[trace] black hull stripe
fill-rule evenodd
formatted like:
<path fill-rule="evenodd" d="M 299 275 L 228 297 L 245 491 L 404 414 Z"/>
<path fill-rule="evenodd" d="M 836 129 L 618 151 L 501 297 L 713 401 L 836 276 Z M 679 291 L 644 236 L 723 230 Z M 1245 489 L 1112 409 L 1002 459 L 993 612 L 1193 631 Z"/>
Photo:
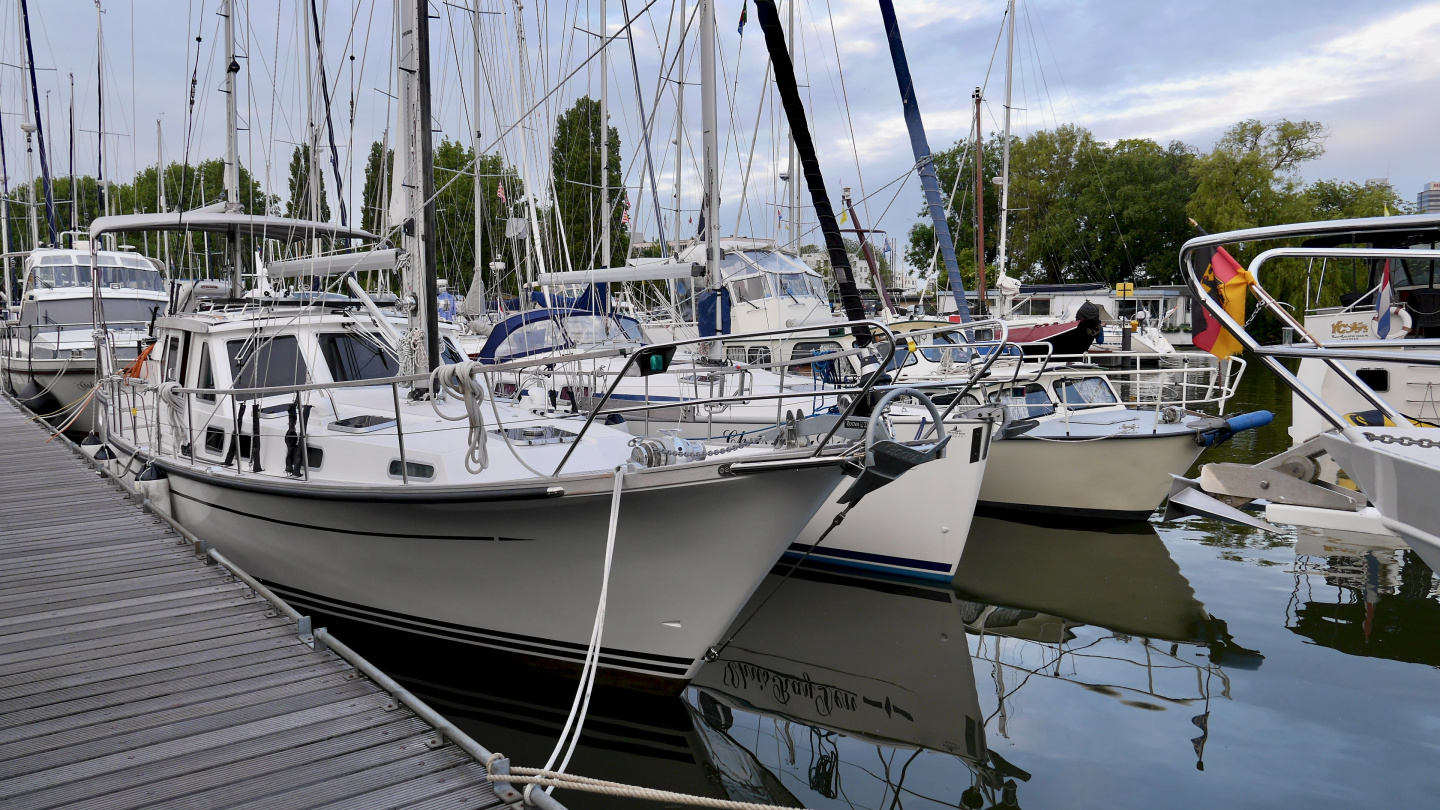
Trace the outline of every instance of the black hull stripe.
<path fill-rule="evenodd" d="M 934 562 L 888 555 L 840 549 L 823 548 L 817 549 L 809 545 L 792 543 L 787 551 L 798 554 L 811 552 L 810 557 L 827 556 L 886 565 L 949 573 L 952 566 L 944 563 Z"/>
<path fill-rule="evenodd" d="M 295 606 L 345 619 L 367 623 L 399 631 L 456 642 L 583 664 L 586 650 L 582 647 L 574 651 L 555 649 L 577 647 L 573 643 L 534 638 L 532 643 L 513 641 L 502 637 L 516 635 L 467 627 L 464 632 L 454 632 L 441 623 L 372 608 L 351 609 L 324 598 L 313 599 L 294 593 L 290 589 L 267 582 L 268 586 Z M 605 666 L 631 669 L 669 678 L 683 678 L 691 661 L 681 658 L 672 658 L 683 665 L 674 666 L 630 660 L 630 656 L 651 659 L 671 657 L 611 650 L 609 655 L 603 647 L 598 661 Z"/>
<path fill-rule="evenodd" d="M 364 531 L 355 529 L 340 529 L 274 518 L 242 511 L 210 502 L 171 489 L 171 495 L 211 508 L 253 519 L 307 530 L 343 534 L 392 539 L 411 539 L 501 542 L 536 542 L 531 538 L 515 538 L 478 535 L 433 535 L 409 533 L 402 534 Z"/>
<path fill-rule="evenodd" d="M 354 489 L 325 486 L 306 486 L 295 483 L 268 483 L 254 480 L 238 479 L 221 480 L 216 477 L 197 472 L 185 465 L 179 465 L 157 457 L 151 461 L 168 474 L 224 488 L 290 498 L 347 502 L 384 503 L 470 503 L 541 500 L 565 496 L 564 490 L 557 486 L 547 486 L 481 490 L 477 489 L 449 490 L 426 487 L 383 489 Z"/>

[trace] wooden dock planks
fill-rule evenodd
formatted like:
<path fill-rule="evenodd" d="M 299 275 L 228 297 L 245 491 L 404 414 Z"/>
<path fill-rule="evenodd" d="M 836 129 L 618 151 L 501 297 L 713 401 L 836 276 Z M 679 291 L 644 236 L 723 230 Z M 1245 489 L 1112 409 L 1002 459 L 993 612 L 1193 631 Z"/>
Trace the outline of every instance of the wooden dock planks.
<path fill-rule="evenodd" d="M 8 399 L 0 396 L 0 805 L 8 810 L 166 808 L 487 808 L 500 806 L 480 764 L 334 653 L 317 652 L 298 638 L 295 625 L 222 567 L 205 564 L 169 526 L 131 501 L 119 486 L 90 469 L 68 446 L 54 440 Z"/>

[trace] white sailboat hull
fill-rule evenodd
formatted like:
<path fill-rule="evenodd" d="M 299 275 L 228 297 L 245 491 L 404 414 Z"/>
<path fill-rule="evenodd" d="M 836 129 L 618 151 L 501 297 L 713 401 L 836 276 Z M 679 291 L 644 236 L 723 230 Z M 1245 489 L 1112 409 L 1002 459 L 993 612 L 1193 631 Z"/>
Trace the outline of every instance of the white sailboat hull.
<path fill-rule="evenodd" d="M 980 507 L 1002 511 L 1040 512 L 1124 520 L 1144 520 L 1166 499 L 1172 475 L 1184 475 L 1204 448 L 1195 442 L 1193 431 L 1153 434 L 1142 433 L 1091 440 L 1045 440 L 1021 436 L 994 442 L 980 493 Z"/>
<path fill-rule="evenodd" d="M 327 500 L 247 490 L 170 468 L 171 490 L 176 519 L 302 609 L 527 656 L 582 664 L 598 604 L 611 499 L 609 485 L 549 499 L 402 501 Z M 688 681 L 701 660 L 840 477 L 838 466 L 729 477 L 700 486 L 639 486 L 622 494 L 600 666 L 671 681 Z M 744 504 L 743 521 L 722 518 L 721 503 Z"/>
<path fill-rule="evenodd" d="M 90 393 L 94 385 L 93 359 L 68 363 L 64 360 L 38 360 L 12 359 L 3 366 L 4 386 L 26 407 L 40 415 L 58 413 L 53 419 L 67 420 L 74 410 Z M 94 430 L 93 407 L 87 405 L 84 410 L 67 429 L 73 432 L 89 432 Z"/>
<path fill-rule="evenodd" d="M 809 552 L 806 562 L 822 563 L 912 578 L 949 582 L 954 575 L 962 555 L 987 469 L 990 440 L 989 422 L 946 424 L 952 437 L 945 457 L 911 469 L 892 485 L 868 494 L 816 548 L 817 543 L 844 507 L 837 501 L 850 487 L 849 479 L 842 481 L 787 551 L 787 557 L 798 559 Z"/>

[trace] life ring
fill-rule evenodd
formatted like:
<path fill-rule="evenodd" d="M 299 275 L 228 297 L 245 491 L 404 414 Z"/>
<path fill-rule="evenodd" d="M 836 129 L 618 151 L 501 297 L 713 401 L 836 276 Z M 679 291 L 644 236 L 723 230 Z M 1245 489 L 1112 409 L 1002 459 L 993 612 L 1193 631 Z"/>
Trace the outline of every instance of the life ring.
<path fill-rule="evenodd" d="M 1391 306 L 1390 313 L 1392 318 L 1391 327 L 1386 338 L 1391 340 L 1404 338 L 1411 332 L 1413 325 L 1412 317 L 1405 306 Z M 1373 320 L 1378 328 L 1378 314 Z"/>

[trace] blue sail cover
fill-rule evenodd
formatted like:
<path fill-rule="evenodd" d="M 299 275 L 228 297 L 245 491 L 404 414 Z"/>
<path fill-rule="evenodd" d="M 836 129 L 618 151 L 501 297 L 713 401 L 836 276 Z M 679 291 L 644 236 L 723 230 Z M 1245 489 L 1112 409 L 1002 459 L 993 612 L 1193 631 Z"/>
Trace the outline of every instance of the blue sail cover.
<path fill-rule="evenodd" d="M 716 336 L 716 314 L 715 310 L 717 298 L 720 302 L 721 311 L 719 334 L 727 334 L 731 333 L 731 303 L 729 290 L 723 287 L 718 290 L 707 289 L 699 293 L 697 297 L 699 337 L 704 338 Z"/>
<path fill-rule="evenodd" d="M 948 274 L 951 290 L 962 322 L 969 322 L 971 318 L 962 277 L 959 271 L 952 237 L 944 209 L 943 199 L 918 104 L 893 5 L 892 0 L 879 0 L 880 7 L 899 86 L 905 120 L 912 144 L 912 149 L 943 261 Z"/>
<path fill-rule="evenodd" d="M 532 302 L 541 308 L 552 307 L 557 309 L 586 311 L 600 314 L 610 311 L 607 282 L 597 282 L 586 286 L 583 292 L 577 296 L 568 296 L 551 293 L 547 299 L 544 290 L 532 290 Z"/>

